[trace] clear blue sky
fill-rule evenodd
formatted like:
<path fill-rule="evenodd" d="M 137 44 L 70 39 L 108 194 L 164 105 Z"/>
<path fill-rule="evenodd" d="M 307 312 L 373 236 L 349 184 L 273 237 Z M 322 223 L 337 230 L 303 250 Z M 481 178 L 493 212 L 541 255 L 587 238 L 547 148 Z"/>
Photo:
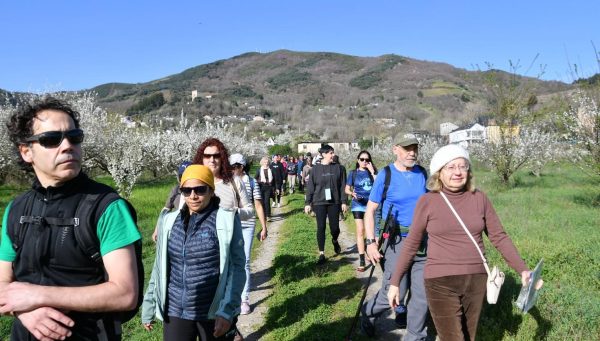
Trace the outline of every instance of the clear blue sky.
<path fill-rule="evenodd" d="M 499 69 L 509 70 L 509 60 L 521 62 L 519 72 L 536 77 L 541 65 L 547 65 L 542 78 L 570 82 L 575 78 L 569 67 L 577 63 L 578 75 L 587 77 L 600 71 L 592 43 L 600 50 L 600 0 L 490 1 L 453 1 L 443 0 L 421 1 L 356 1 L 352 0 L 250 1 L 151 1 L 125 0 L 115 1 L 7 0 L 0 3 L 0 89 L 17 91 L 79 90 L 110 82 L 140 83 L 158 79 L 198 65 L 232 57 L 249 51 L 268 52 L 280 49 L 299 51 L 328 51 L 360 56 L 376 56 L 391 53 L 418 59 L 443 62 L 469 70 L 486 69 L 487 61 Z"/>

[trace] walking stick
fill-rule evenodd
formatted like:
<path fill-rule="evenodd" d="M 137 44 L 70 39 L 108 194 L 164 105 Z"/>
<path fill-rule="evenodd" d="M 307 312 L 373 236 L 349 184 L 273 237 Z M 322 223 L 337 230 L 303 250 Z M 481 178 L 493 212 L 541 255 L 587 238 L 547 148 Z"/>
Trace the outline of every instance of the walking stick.
<path fill-rule="evenodd" d="M 366 297 L 368 289 L 370 285 L 375 268 L 375 264 L 370 264 L 372 265 L 368 279 L 363 291 L 363 293 L 349 331 L 344 341 L 351 341 L 352 336 L 356 328 L 356 325 L 359 318 L 361 312 L 362 306 Z M 388 239 L 388 243 L 383 251 L 383 256 L 387 250 L 389 246 L 389 239 L 394 238 L 393 234 L 395 231 L 395 221 L 391 213 L 391 208 L 386 219 L 382 235 L 379 237 L 377 247 L 381 254 L 381 249 L 384 239 Z M 382 258 L 379 262 L 383 262 L 386 259 Z"/>

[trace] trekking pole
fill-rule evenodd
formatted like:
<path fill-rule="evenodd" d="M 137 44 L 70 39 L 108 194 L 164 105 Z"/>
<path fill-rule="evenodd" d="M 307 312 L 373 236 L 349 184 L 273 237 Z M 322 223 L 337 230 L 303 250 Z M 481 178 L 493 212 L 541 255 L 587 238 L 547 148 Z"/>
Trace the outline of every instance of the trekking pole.
<path fill-rule="evenodd" d="M 375 264 L 371 264 L 372 266 L 367 282 L 364 288 L 363 293 L 349 331 L 344 341 L 351 341 L 352 336 L 356 328 L 356 325 L 359 318 L 361 312 L 362 306 L 366 297 L 368 289 L 370 285 L 375 268 Z M 389 231 L 393 224 L 390 224 L 390 219 L 394 219 L 391 214 L 391 209 L 384 225 L 384 230 L 382 234 L 379 238 L 377 248 L 381 254 L 381 249 L 384 239 L 388 239 L 393 237 Z M 383 251 L 383 256 L 387 250 L 389 246 L 389 239 Z M 383 262 L 385 258 L 381 258 L 379 262 Z"/>

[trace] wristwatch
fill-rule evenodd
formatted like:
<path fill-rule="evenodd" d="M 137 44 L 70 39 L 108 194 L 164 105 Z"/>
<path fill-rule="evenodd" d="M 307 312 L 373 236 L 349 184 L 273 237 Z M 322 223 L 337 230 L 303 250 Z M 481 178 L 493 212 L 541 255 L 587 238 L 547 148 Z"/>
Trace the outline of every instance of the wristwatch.
<path fill-rule="evenodd" d="M 367 246 L 376 242 L 376 239 L 366 239 L 365 242 Z"/>

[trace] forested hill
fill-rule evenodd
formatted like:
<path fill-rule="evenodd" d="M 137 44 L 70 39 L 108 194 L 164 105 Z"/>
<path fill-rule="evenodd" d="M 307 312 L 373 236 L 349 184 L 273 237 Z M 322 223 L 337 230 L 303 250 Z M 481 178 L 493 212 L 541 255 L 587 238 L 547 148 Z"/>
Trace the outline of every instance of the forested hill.
<path fill-rule="evenodd" d="M 313 53 L 281 50 L 268 53 L 248 53 L 188 69 L 180 73 L 146 83 L 131 84 L 111 83 L 98 86 L 92 89 L 98 93 L 101 104 L 110 110 L 148 119 L 170 116 L 178 117 L 182 110 L 189 116 L 243 116 L 250 118 L 256 115 L 275 120 L 275 125 L 299 131 L 314 131 L 330 138 L 346 139 L 379 133 L 384 129 L 392 130 L 401 128 L 437 130 L 440 123 L 447 121 L 463 123 L 485 115 L 488 98 L 486 76 L 490 71 L 469 71 L 446 64 L 419 60 L 391 54 L 377 57 L 359 57 L 334 53 L 318 52 Z M 540 81 L 532 78 L 519 78 L 519 81 L 530 82 L 536 94 L 540 95 L 560 92 L 573 87 L 565 83 Z M 192 101 L 193 90 L 199 95 Z"/>

